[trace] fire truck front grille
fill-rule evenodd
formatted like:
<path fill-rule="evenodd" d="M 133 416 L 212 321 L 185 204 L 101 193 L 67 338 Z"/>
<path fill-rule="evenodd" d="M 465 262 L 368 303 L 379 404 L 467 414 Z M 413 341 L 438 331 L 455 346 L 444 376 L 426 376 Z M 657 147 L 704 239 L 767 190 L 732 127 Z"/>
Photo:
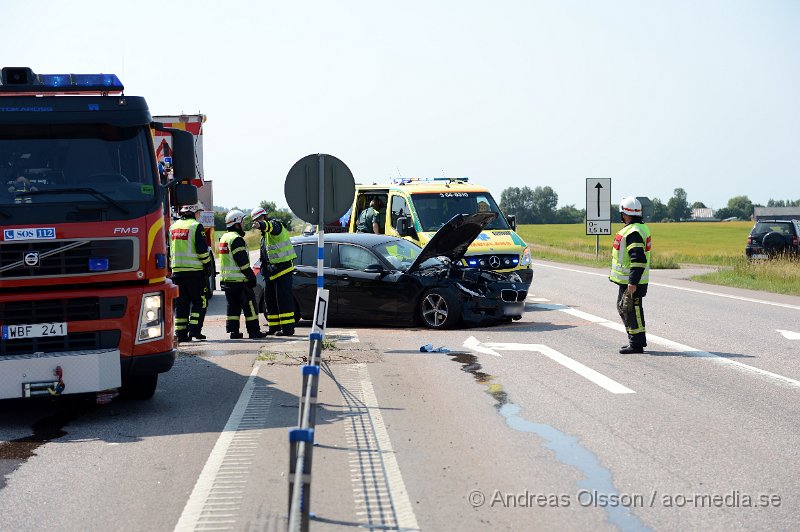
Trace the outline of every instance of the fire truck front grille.
<path fill-rule="evenodd" d="M 70 322 L 120 318 L 125 314 L 127 298 L 123 297 L 109 297 L 105 298 L 93 297 L 84 298 L 63 298 L 39 300 L 19 301 L 0 303 L 0 323 L 7 325 L 64 322 Z"/>
<path fill-rule="evenodd" d="M 134 238 L 114 238 L 110 239 L 62 240 L 11 242 L 7 241 L 0 243 L 0 279 L 55 277 L 79 275 L 94 275 L 137 270 L 139 266 L 138 240 Z"/>
<path fill-rule="evenodd" d="M 37 353 L 49 353 L 81 350 L 104 349 L 111 349 L 118 348 L 121 334 L 119 330 L 108 330 L 104 331 L 82 332 L 73 332 L 65 336 L 30 338 L 0 341 L 0 356 L 19 355 Z"/>

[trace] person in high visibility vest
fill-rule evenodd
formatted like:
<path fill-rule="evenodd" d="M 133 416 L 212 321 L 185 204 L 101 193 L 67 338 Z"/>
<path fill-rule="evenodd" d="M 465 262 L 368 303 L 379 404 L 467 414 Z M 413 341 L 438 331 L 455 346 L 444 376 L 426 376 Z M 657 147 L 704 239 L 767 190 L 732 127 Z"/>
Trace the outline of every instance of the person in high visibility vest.
<path fill-rule="evenodd" d="M 634 197 L 630 196 L 623 199 L 619 206 L 620 215 L 625 225 L 615 236 L 612 252 L 612 260 L 610 280 L 619 286 L 617 301 L 617 308 L 628 335 L 628 344 L 619 350 L 620 354 L 643 353 L 647 344 L 645 322 L 642 300 L 647 293 L 650 267 L 652 242 L 650 229 L 643 223 L 641 203 Z"/>
<path fill-rule="evenodd" d="M 263 209 L 257 208 L 250 214 L 253 221 L 252 227 L 260 230 L 262 234 L 262 244 L 266 257 L 262 256 L 262 264 L 261 273 L 266 281 L 265 298 L 268 329 L 267 334 L 279 336 L 293 336 L 296 322 L 294 300 L 292 291 L 293 279 L 291 273 L 294 269 L 295 252 L 287 231 L 283 224 L 278 219 L 266 220 L 267 214 Z"/>
<path fill-rule="evenodd" d="M 185 205 L 179 210 L 180 218 L 170 226 L 170 264 L 173 282 L 179 287 L 179 295 L 175 303 L 175 313 L 176 333 L 179 342 L 190 341 L 193 337 L 204 341 L 206 337 L 201 333 L 207 306 L 207 296 L 208 278 L 213 268 L 211 256 L 203 227 L 196 219 L 198 213 L 202 212 L 203 208 L 200 203 L 192 205 Z"/>
<path fill-rule="evenodd" d="M 254 339 L 264 338 L 266 334 L 260 330 L 256 301 L 253 289 L 256 285 L 256 278 L 249 261 L 249 255 L 245 241 L 243 228 L 244 212 L 235 209 L 229 212 L 225 218 L 227 230 L 220 239 L 219 244 L 220 268 L 220 284 L 225 294 L 227 303 L 226 330 L 230 335 L 230 339 L 239 339 L 244 337 L 240 330 L 240 315 L 244 313 L 245 323 L 249 338 Z"/>

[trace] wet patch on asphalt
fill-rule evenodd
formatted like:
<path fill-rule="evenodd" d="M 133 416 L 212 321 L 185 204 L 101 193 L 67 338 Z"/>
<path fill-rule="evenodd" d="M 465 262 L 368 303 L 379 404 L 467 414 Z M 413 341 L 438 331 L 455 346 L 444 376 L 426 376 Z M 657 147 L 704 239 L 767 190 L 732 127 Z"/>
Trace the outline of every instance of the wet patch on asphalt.
<path fill-rule="evenodd" d="M 507 394 L 499 383 L 494 382 L 495 377 L 482 371 L 476 355 L 461 352 L 455 353 L 445 353 L 453 361 L 461 364 L 461 370 L 473 375 L 475 382 L 487 387 L 486 392 L 496 400 L 495 406 L 510 428 L 520 432 L 533 433 L 543 440 L 543 446 L 553 452 L 557 461 L 581 472 L 585 476 L 578 484 L 578 488 L 610 496 L 619 496 L 614 486 L 612 473 L 603 467 L 596 455 L 581 445 L 576 437 L 570 436 L 547 424 L 530 422 L 520 415 L 521 407 L 509 401 Z M 610 523 L 625 531 L 643 531 L 650 530 L 643 522 L 626 507 L 608 505 L 602 507 Z"/>
<path fill-rule="evenodd" d="M 91 398 L 81 397 L 64 397 L 54 400 L 57 405 L 56 411 L 32 424 L 31 428 L 33 433 L 28 436 L 0 443 L 0 491 L 5 487 L 9 476 L 29 459 L 36 454 L 37 449 L 48 442 L 59 439 L 67 434 L 64 427 L 87 413 L 94 411 L 97 407 L 93 394 Z"/>

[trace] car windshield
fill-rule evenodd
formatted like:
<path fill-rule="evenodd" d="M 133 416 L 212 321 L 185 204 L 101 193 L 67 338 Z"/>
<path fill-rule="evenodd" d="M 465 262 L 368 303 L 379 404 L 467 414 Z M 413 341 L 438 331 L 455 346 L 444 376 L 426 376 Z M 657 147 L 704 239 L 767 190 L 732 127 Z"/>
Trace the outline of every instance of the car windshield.
<path fill-rule="evenodd" d="M 385 259 L 394 268 L 401 271 L 406 271 L 420 254 L 421 248 L 415 244 L 403 239 L 399 239 L 380 244 L 372 250 Z M 432 257 L 423 262 L 419 268 L 424 268 L 442 265 L 441 261 Z"/>
<path fill-rule="evenodd" d="M 85 205 L 95 203 L 114 210 L 128 210 L 134 204 L 153 204 L 157 198 L 157 182 L 151 143 L 144 127 L 119 127 L 106 124 L 76 124 L 52 125 L 2 125 L 0 129 L 0 207 L 20 206 L 31 210 L 31 205 L 48 204 L 48 210 L 54 206 L 79 202 Z"/>
<path fill-rule="evenodd" d="M 427 232 L 436 231 L 440 228 L 457 214 L 473 214 L 479 212 L 494 212 L 498 214 L 497 218 L 486 226 L 486 229 L 511 229 L 489 192 L 443 192 L 441 193 L 417 193 L 412 195 L 412 201 L 423 230 Z"/>

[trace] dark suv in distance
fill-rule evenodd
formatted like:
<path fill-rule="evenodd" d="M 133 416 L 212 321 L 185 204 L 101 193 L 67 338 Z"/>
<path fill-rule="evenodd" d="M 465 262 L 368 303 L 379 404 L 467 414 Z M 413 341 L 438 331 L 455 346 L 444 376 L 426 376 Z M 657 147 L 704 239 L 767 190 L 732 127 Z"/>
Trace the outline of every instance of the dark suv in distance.
<path fill-rule="evenodd" d="M 745 252 L 748 259 L 754 259 L 771 258 L 782 255 L 800 255 L 800 244 L 798 240 L 800 236 L 800 222 L 796 220 L 758 220 L 748 236 Z"/>

